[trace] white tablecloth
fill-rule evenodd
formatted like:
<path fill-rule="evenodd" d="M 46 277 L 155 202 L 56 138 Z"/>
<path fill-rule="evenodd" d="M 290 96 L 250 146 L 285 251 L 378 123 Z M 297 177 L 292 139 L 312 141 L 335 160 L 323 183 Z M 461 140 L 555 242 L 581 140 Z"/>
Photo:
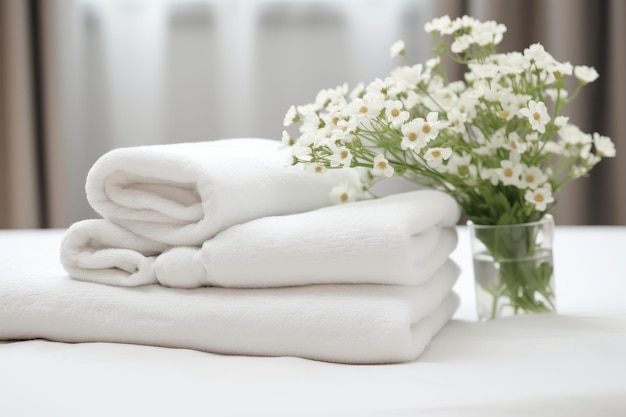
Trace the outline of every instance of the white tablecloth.
<path fill-rule="evenodd" d="M 289 357 L 275 358 L 224 356 L 188 350 L 105 343 L 66 344 L 40 340 L 0 343 L 0 416 L 316 416 L 526 416 L 626 416 L 626 227 L 558 227 L 555 244 L 555 268 L 559 314 L 530 316 L 480 323 L 476 321 L 469 241 L 466 229 L 460 227 L 461 237 L 453 257 L 464 270 L 456 288 L 463 301 L 454 318 L 433 341 L 418 361 L 396 365 L 358 366 L 331 364 Z M 58 262 L 58 245 L 63 231 L 0 231 L 0 278 L 19 273 L 25 278 L 43 273 L 52 277 L 64 273 Z M 4 268 L 10 258 L 18 268 Z"/>

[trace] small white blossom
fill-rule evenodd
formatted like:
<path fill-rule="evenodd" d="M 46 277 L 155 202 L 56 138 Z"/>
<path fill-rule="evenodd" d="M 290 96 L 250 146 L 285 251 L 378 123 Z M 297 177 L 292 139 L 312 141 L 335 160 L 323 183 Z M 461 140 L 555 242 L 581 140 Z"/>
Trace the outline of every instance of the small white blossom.
<path fill-rule="evenodd" d="M 454 107 L 447 113 L 447 119 L 450 125 L 450 128 L 459 133 L 465 133 L 466 129 L 465 124 L 468 120 L 468 117 L 466 113 L 460 111 L 458 108 Z"/>
<path fill-rule="evenodd" d="M 471 175 L 476 173 L 476 166 L 471 164 L 472 155 L 468 154 L 464 154 L 460 155 L 453 152 L 446 165 L 446 171 L 454 175 L 464 176 Z"/>
<path fill-rule="evenodd" d="M 616 157 L 616 150 L 614 144 L 609 137 L 599 135 L 598 133 L 594 133 L 593 136 L 594 145 L 596 149 L 596 154 L 601 157 Z"/>
<path fill-rule="evenodd" d="M 291 105 L 285 115 L 283 122 L 283 126 L 287 127 L 291 125 L 297 121 L 297 113 L 296 109 L 294 105 Z"/>
<path fill-rule="evenodd" d="M 519 113 L 528 118 L 532 129 L 541 133 L 545 133 L 545 125 L 550 121 L 550 117 L 547 110 L 545 103 L 541 102 L 537 102 L 531 99 L 528 103 L 528 107 L 523 109 L 519 110 Z"/>
<path fill-rule="evenodd" d="M 530 189 L 526 191 L 525 196 L 525 200 L 533 204 L 538 211 L 544 211 L 547 209 L 547 205 L 555 201 L 554 200 L 551 188 L 549 184 L 544 184 L 544 185 L 535 189 Z"/>
<path fill-rule="evenodd" d="M 410 149 L 415 150 L 419 150 L 426 146 L 427 143 L 422 134 L 422 125 L 419 121 L 424 119 L 414 119 L 401 126 L 401 131 L 403 135 L 400 145 L 403 150 Z"/>
<path fill-rule="evenodd" d="M 463 52 L 469 49 L 473 42 L 473 37 L 467 34 L 465 34 L 456 38 L 453 42 L 450 47 L 452 52 L 458 54 Z"/>
<path fill-rule="evenodd" d="M 544 47 L 539 43 L 535 43 L 524 50 L 524 56 L 531 64 L 540 69 L 547 69 L 551 66 L 554 61 L 553 57 L 549 53 L 545 51 Z"/>
<path fill-rule="evenodd" d="M 350 92 L 349 97 L 352 101 L 358 98 L 362 98 L 365 93 L 365 87 L 364 83 L 361 82 Z"/>
<path fill-rule="evenodd" d="M 460 28 L 460 21 L 458 20 L 452 21 L 448 15 L 447 15 L 434 19 L 430 22 L 426 23 L 424 28 L 426 32 L 430 33 L 434 32 L 438 32 L 444 35 L 453 33 Z"/>
<path fill-rule="evenodd" d="M 308 172 L 317 174 L 321 174 L 326 172 L 327 170 L 325 166 L 323 164 L 319 163 L 308 163 L 304 165 L 304 168 L 307 173 Z"/>
<path fill-rule="evenodd" d="M 452 154 L 452 150 L 448 148 L 435 147 L 427 150 L 424 156 L 424 158 L 430 166 L 435 167 L 442 165 L 443 161 L 448 159 Z"/>
<path fill-rule="evenodd" d="M 389 164 L 387 159 L 381 153 L 374 158 L 372 171 L 371 171 L 373 175 L 378 176 L 391 177 L 394 173 L 393 167 Z"/>
<path fill-rule="evenodd" d="M 295 140 L 291 137 L 287 131 L 283 131 L 282 133 L 281 140 L 281 144 L 279 145 L 279 149 L 283 149 L 287 148 L 295 143 Z"/>
<path fill-rule="evenodd" d="M 516 152 L 520 154 L 524 153 L 527 149 L 528 146 L 527 143 L 523 142 L 519 136 L 516 132 L 511 132 L 503 144 L 505 148 Z"/>
<path fill-rule="evenodd" d="M 500 182 L 504 185 L 509 185 L 520 186 L 520 177 L 523 170 L 522 165 L 513 161 L 509 160 L 503 160 L 500 164 L 500 168 L 497 168 L 494 170 Z"/>
<path fill-rule="evenodd" d="M 339 185 L 332 188 L 330 195 L 331 202 L 334 204 L 340 204 L 352 202 L 356 201 L 360 197 L 361 191 L 353 184 L 345 183 Z"/>
<path fill-rule="evenodd" d="M 401 101 L 397 100 L 389 100 L 384 103 L 386 117 L 390 124 L 394 128 L 398 128 L 408 119 L 410 115 L 408 111 L 403 110 L 403 105 Z"/>
<path fill-rule="evenodd" d="M 353 155 L 348 148 L 344 147 L 340 147 L 332 146 L 331 148 L 333 152 L 329 159 L 330 165 L 332 167 L 337 167 L 341 166 L 348 167 L 350 166 L 352 161 Z"/>
<path fill-rule="evenodd" d="M 304 145 L 297 141 L 291 148 L 291 150 L 293 157 L 300 161 L 309 162 L 312 158 L 312 149 L 310 146 Z"/>
<path fill-rule="evenodd" d="M 548 176 L 538 167 L 534 166 L 528 167 L 525 166 L 521 175 L 520 188 L 526 188 L 535 189 L 539 187 L 539 185 L 544 183 L 548 180 Z"/>
<path fill-rule="evenodd" d="M 563 116 L 557 116 L 554 120 L 554 125 L 557 130 L 559 130 L 559 129 L 567 124 L 569 120 L 569 117 Z"/>
<path fill-rule="evenodd" d="M 598 72 L 592 67 L 582 65 L 574 67 L 574 74 L 579 81 L 584 84 L 590 83 L 596 80 L 599 76 Z"/>
<path fill-rule="evenodd" d="M 391 45 L 390 50 L 390 57 L 394 57 L 405 54 L 405 44 L 403 40 L 398 40 Z"/>

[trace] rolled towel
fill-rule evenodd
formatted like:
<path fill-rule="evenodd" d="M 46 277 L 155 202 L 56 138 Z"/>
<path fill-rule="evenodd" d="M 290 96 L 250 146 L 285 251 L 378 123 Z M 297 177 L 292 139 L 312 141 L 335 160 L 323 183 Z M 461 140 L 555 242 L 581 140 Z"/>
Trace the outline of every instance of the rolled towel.
<path fill-rule="evenodd" d="M 263 289 L 200 288 L 191 290 L 169 289 L 157 285 L 132 288 L 97 285 L 69 279 L 65 276 L 0 274 L 0 340 L 41 338 L 65 342 L 118 342 L 193 349 L 216 353 L 267 356 L 293 356 L 333 362 L 354 363 L 393 363 L 413 360 L 423 351 L 432 337 L 452 316 L 458 305 L 458 298 L 450 291 L 459 273 L 458 267 L 450 261 L 443 266 L 433 278 L 423 285 L 411 287 L 376 285 L 328 285 Z"/>
<path fill-rule="evenodd" d="M 124 228 L 102 219 L 91 219 L 74 223 L 65 234 L 60 247 L 61 263 L 70 276 L 77 279 L 111 285 L 124 286 L 133 286 L 157 283 L 154 269 L 155 257 L 167 248 L 165 244 L 138 236 Z"/>
<path fill-rule="evenodd" d="M 455 225 L 460 215 L 459 207 L 449 195 L 435 190 L 420 190 L 380 198 L 324 208 L 294 215 L 266 217 L 231 227 L 205 242 L 201 248 L 179 247 L 169 249 L 157 257 L 155 265 L 156 278 L 161 284 L 171 287 L 190 288 L 204 286 L 251 288 L 338 283 L 362 283 L 408 285 L 417 285 L 429 279 L 444 263 L 457 244 Z"/>
<path fill-rule="evenodd" d="M 92 167 L 87 175 L 86 186 L 87 199 L 93 208 L 103 217 L 123 226 L 143 237 L 172 245 L 200 245 L 207 239 L 230 226 L 264 216 L 297 213 L 329 205 L 332 186 L 348 182 L 358 183 L 358 173 L 351 169 L 331 170 L 323 174 L 308 173 L 298 166 L 284 166 L 287 153 L 278 150 L 279 142 L 267 139 L 242 138 L 203 142 L 146 146 L 115 149 L 102 156 Z"/>

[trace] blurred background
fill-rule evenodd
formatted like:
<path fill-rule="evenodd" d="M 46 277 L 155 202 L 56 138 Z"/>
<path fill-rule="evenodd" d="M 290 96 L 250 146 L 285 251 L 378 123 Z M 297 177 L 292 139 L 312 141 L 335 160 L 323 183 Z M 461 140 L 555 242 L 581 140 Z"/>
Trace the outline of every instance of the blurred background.
<path fill-rule="evenodd" d="M 618 158 L 602 161 L 587 178 L 574 181 L 561 193 L 555 216 L 558 224 L 626 225 L 626 114 L 626 0 L 183 0 L 0 0 L 0 228 L 66 227 L 74 221 L 95 216 L 84 197 L 84 181 L 89 167 L 104 153 L 116 147 L 240 137 L 281 138 L 283 116 L 290 105 L 311 102 L 319 90 L 347 83 L 351 86 L 383 76 L 402 62 L 389 58 L 389 46 L 398 39 L 406 40 L 407 54 L 415 64 L 431 57 L 430 36 L 423 31 L 424 23 L 445 13 L 454 18 L 467 13 L 481 20 L 494 19 L 509 27 L 499 51 L 521 50 L 535 42 L 541 42 L 557 60 L 594 66 L 601 76 L 564 112 L 587 133 L 596 131 L 614 139 Z"/>

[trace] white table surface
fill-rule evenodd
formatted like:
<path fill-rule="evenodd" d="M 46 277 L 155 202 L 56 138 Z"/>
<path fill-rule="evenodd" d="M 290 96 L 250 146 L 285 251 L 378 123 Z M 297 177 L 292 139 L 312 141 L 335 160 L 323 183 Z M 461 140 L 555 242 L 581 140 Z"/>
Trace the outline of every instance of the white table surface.
<path fill-rule="evenodd" d="M 437 335 L 423 355 L 416 361 L 404 364 L 369 366 L 337 365 L 290 357 L 266 358 L 218 355 L 188 350 L 106 343 L 65 344 L 40 340 L 0 343 L 0 416 L 255 416 L 483 416 L 626 416 L 626 227 L 556 227 L 555 268 L 559 314 L 527 316 L 482 323 L 476 321 L 468 231 L 461 226 L 458 248 L 452 256 L 464 270 L 455 288 L 463 300 L 453 320 Z M 54 276 L 62 273 L 57 252 L 62 231 L 0 231 L 0 278 L 6 273 L 23 273 L 26 278 L 32 264 Z M 8 271 L 2 269 L 10 258 L 24 270 Z"/>

